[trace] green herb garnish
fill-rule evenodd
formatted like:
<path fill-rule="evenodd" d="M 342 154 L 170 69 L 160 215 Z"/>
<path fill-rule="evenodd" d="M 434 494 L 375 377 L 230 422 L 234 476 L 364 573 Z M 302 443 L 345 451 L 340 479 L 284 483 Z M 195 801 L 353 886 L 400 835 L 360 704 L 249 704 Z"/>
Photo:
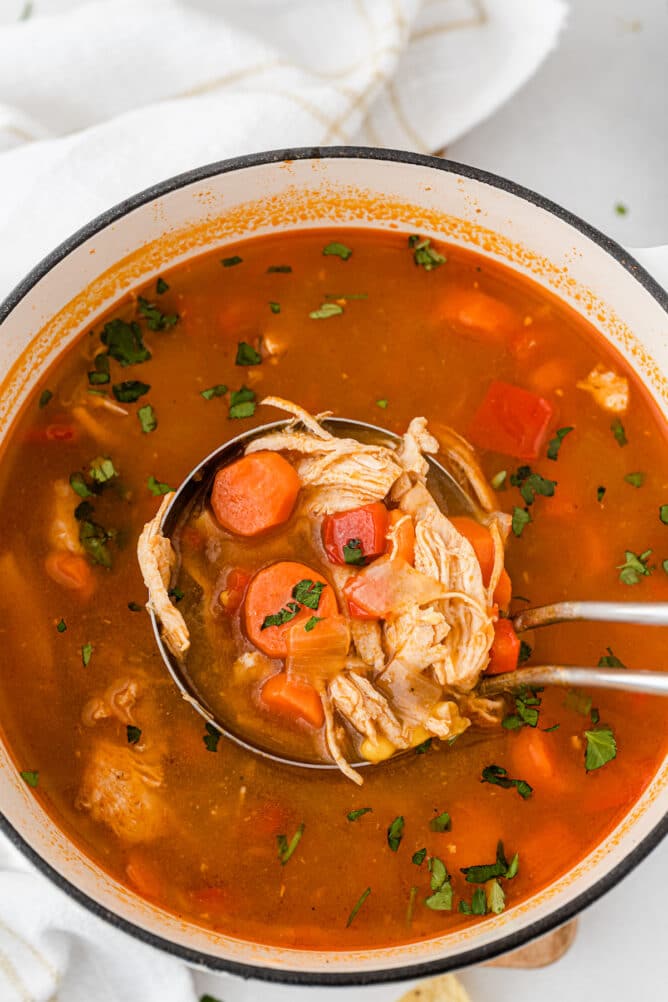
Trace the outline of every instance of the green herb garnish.
<path fill-rule="evenodd" d="M 447 869 L 445 865 L 441 859 L 437 857 L 431 857 L 428 864 L 428 867 L 431 874 L 430 885 L 433 892 L 429 897 L 425 899 L 425 905 L 435 911 L 451 910 L 452 906 L 452 887 Z"/>
<path fill-rule="evenodd" d="M 53 397 L 53 393 L 48 389 L 44 389 L 40 395 L 38 403 L 40 410 L 47 406 L 50 401 Z"/>
<path fill-rule="evenodd" d="M 98 353 L 94 359 L 94 370 L 88 372 L 88 383 L 93 386 L 110 383 L 110 372 L 109 355 L 105 353 Z"/>
<path fill-rule="evenodd" d="M 219 742 L 221 737 L 221 733 L 214 725 L 209 722 L 205 723 L 205 733 L 203 736 L 203 742 L 207 751 L 214 753 L 217 752 Z"/>
<path fill-rule="evenodd" d="M 270 309 L 273 314 L 281 314 L 281 306 L 279 302 L 273 301 L 269 301 L 269 305 Z"/>
<path fill-rule="evenodd" d="M 170 287 L 166 281 L 162 277 L 158 277 L 156 284 L 156 290 L 157 294 L 162 294 L 168 291 Z"/>
<path fill-rule="evenodd" d="M 614 653 L 610 647 L 606 647 L 607 655 L 601 656 L 598 662 L 598 667 L 609 668 L 615 668 L 626 669 L 627 667 Z"/>
<path fill-rule="evenodd" d="M 107 531 L 100 525 L 87 519 L 80 521 L 79 534 L 79 539 L 87 555 L 96 563 L 107 568 L 112 567 L 112 560 L 107 544 L 113 537 L 112 533 Z"/>
<path fill-rule="evenodd" d="M 352 255 L 352 250 L 343 244 L 335 241 L 325 246 L 322 251 L 323 255 L 339 256 L 343 261 L 347 261 Z"/>
<path fill-rule="evenodd" d="M 528 524 L 532 521 L 531 516 L 527 509 L 525 509 L 515 506 L 513 509 L 511 525 L 514 535 L 519 538 Z"/>
<path fill-rule="evenodd" d="M 237 255 L 232 256 L 228 257 L 221 260 L 221 264 L 226 268 L 235 266 L 242 263 L 243 259 Z"/>
<path fill-rule="evenodd" d="M 532 796 L 533 789 L 528 782 L 520 779 L 513 779 L 507 776 L 507 770 L 497 765 L 492 765 L 485 767 L 482 771 L 481 782 L 497 785 L 505 789 L 515 788 L 522 799 L 527 799 Z"/>
<path fill-rule="evenodd" d="M 617 418 L 611 423 L 610 428 L 616 440 L 620 447 L 626 446 L 629 443 L 626 435 L 624 426 L 619 418 Z"/>
<path fill-rule="evenodd" d="M 366 561 L 362 550 L 362 545 L 360 540 L 356 538 L 351 538 L 343 547 L 343 555 L 346 564 L 361 565 Z"/>
<path fill-rule="evenodd" d="M 664 504 L 659 507 L 659 515 L 660 521 L 664 524 L 668 525 L 668 504 Z"/>
<path fill-rule="evenodd" d="M 522 664 L 529 660 L 531 656 L 532 652 L 532 648 L 526 641 L 522 640 L 520 643 L 520 646 L 518 659 L 518 663 Z"/>
<path fill-rule="evenodd" d="M 577 688 L 573 688 L 568 690 L 564 700 L 564 706 L 584 716 L 588 716 L 592 706 L 592 699 L 588 694 Z"/>
<path fill-rule="evenodd" d="M 327 319 L 344 313 L 344 308 L 340 304 L 333 302 L 325 302 L 317 309 L 309 313 L 309 317 L 312 319 Z"/>
<path fill-rule="evenodd" d="M 541 704 L 541 698 L 537 693 L 542 692 L 542 688 L 533 688 L 523 685 L 514 693 L 515 712 L 505 717 L 502 722 L 503 727 L 510 730 L 518 729 L 524 726 L 536 727 L 539 716 L 539 708 Z M 529 647 L 529 656 L 532 652 Z"/>
<path fill-rule="evenodd" d="M 87 667 L 91 660 L 93 652 L 93 645 L 89 642 L 81 646 L 81 655 L 82 663 L 83 667 Z"/>
<path fill-rule="evenodd" d="M 127 740 L 128 744 L 137 744 L 141 737 L 141 730 L 139 727 L 132 725 L 127 725 L 126 729 L 127 735 Z"/>
<path fill-rule="evenodd" d="M 141 329 L 136 322 L 128 323 L 120 319 L 115 319 L 105 324 L 103 331 L 100 336 L 102 342 L 107 348 L 107 354 L 120 363 L 122 367 L 141 363 L 151 359 L 151 353 L 144 345 Z"/>
<path fill-rule="evenodd" d="M 233 419 L 238 419 L 251 417 L 255 414 L 256 406 L 256 395 L 254 391 L 242 385 L 241 390 L 231 392 L 230 402 L 229 417 Z"/>
<path fill-rule="evenodd" d="M 322 592 L 327 585 L 323 582 L 316 582 L 310 579 L 303 579 L 296 584 L 292 590 L 292 596 L 296 601 L 310 609 L 317 610 L 320 600 Z"/>
<path fill-rule="evenodd" d="M 460 913 L 465 914 L 471 914 L 479 916 L 485 915 L 487 910 L 487 905 L 485 892 L 482 887 L 478 887 L 473 891 L 471 903 L 461 900 L 458 907 Z"/>
<path fill-rule="evenodd" d="M 319 622 L 321 622 L 323 617 L 311 616 L 305 624 L 304 628 L 306 632 L 311 632 Z"/>
<path fill-rule="evenodd" d="M 367 887 L 363 892 L 351 911 L 346 923 L 346 928 L 350 927 L 350 926 L 359 912 L 371 892 L 371 888 Z"/>
<path fill-rule="evenodd" d="M 414 865 L 419 866 L 423 863 L 426 856 L 427 852 L 426 848 L 422 848 L 414 853 L 411 859 L 411 861 Z"/>
<path fill-rule="evenodd" d="M 555 437 L 550 440 L 547 451 L 547 458 L 554 461 L 557 460 L 562 443 L 565 437 L 574 430 L 574 426 L 568 426 L 556 430 Z"/>
<path fill-rule="evenodd" d="M 134 402 L 147 393 L 151 389 L 150 385 L 144 383 L 136 380 L 128 380 L 112 386 L 112 392 L 117 401 L 128 403 Z"/>
<path fill-rule="evenodd" d="M 140 296 L 138 299 L 138 310 L 141 316 L 145 319 L 150 330 L 155 331 L 161 331 L 175 326 L 179 319 L 179 315 L 175 313 L 171 314 L 165 314 L 155 304 Z"/>
<path fill-rule="evenodd" d="M 620 202 L 616 203 L 614 208 L 616 214 L 620 216 L 624 216 L 628 214 L 629 210 L 625 204 Z"/>
<path fill-rule="evenodd" d="M 643 576 L 649 576 L 653 571 L 653 567 L 648 566 L 648 560 L 653 550 L 649 549 L 640 554 L 636 554 L 631 551 L 625 551 L 625 562 L 621 565 L 617 565 L 617 569 L 620 571 L 619 580 L 626 585 L 634 585 L 638 584 Z"/>
<path fill-rule="evenodd" d="M 430 239 L 426 238 L 422 238 L 418 235 L 412 235 L 408 237 L 408 245 L 413 251 L 414 264 L 423 267 L 425 271 L 430 271 L 446 262 L 446 257 L 438 252 L 431 245 Z"/>
<path fill-rule="evenodd" d="M 267 267 L 267 273 L 283 273 L 287 274 L 292 272 L 292 267 L 288 265 L 275 265 Z"/>
<path fill-rule="evenodd" d="M 274 614 L 267 615 L 264 619 L 261 625 L 261 630 L 274 626 L 279 626 L 291 621 L 300 612 L 300 606 L 295 602 L 289 602 L 285 607 Z"/>
<path fill-rule="evenodd" d="M 450 831 L 452 826 L 451 818 L 448 812 L 443 812 L 429 822 L 429 830 L 440 833 Z"/>
<path fill-rule="evenodd" d="M 69 483 L 74 492 L 81 498 L 87 498 L 95 496 L 95 492 L 89 487 L 82 473 L 77 471 L 69 475 Z"/>
<path fill-rule="evenodd" d="M 137 414 L 141 427 L 143 433 L 147 434 L 152 432 L 157 428 L 158 422 L 153 408 L 150 404 L 146 404 L 138 409 Z"/>
<path fill-rule="evenodd" d="M 127 608 L 132 612 L 142 612 L 144 607 L 140 604 L 133 601 L 127 602 Z"/>
<path fill-rule="evenodd" d="M 521 466 L 515 473 L 511 475 L 510 480 L 511 485 L 519 487 L 522 496 L 528 506 L 532 505 L 537 495 L 549 497 L 553 496 L 557 482 L 547 479 L 532 471 L 529 466 Z"/>
<path fill-rule="evenodd" d="M 429 737 L 414 748 L 415 754 L 421 755 L 427 753 L 430 749 L 433 741 L 433 737 Z"/>
<path fill-rule="evenodd" d="M 503 841 L 497 842 L 496 859 L 494 863 L 478 865 L 461 868 L 461 872 L 465 875 L 467 883 L 475 883 L 482 884 L 492 879 L 500 877 L 511 880 L 517 873 L 519 869 L 519 854 L 515 854 L 509 865 L 507 861 L 504 850 Z"/>
<path fill-rule="evenodd" d="M 387 409 L 389 402 L 387 398 L 383 398 L 376 400 L 376 404 L 379 408 L 383 409 Z"/>
<path fill-rule="evenodd" d="M 25 770 L 20 772 L 20 777 L 25 781 L 27 785 L 33 788 L 37 788 L 39 781 L 39 772 L 32 770 Z"/>
<path fill-rule="evenodd" d="M 617 753 L 616 741 L 611 727 L 606 725 L 592 730 L 584 731 L 587 743 L 585 753 L 585 767 L 587 772 L 591 772 L 603 766 L 615 758 Z"/>
<path fill-rule="evenodd" d="M 147 480 L 147 485 L 150 492 L 153 496 L 162 496 L 172 492 L 173 488 L 169 484 L 159 481 L 152 475 L 150 475 Z"/>
<path fill-rule="evenodd" d="M 496 914 L 500 914 L 505 909 L 505 895 L 503 890 L 497 879 L 493 879 L 486 888 L 487 900 L 487 906 L 490 912 Z"/>
<path fill-rule="evenodd" d="M 347 821 L 354 822 L 366 814 L 372 812 L 372 807 L 365 807 L 350 811 L 347 815 Z"/>
<path fill-rule="evenodd" d="M 113 462 L 109 457 L 97 456 L 91 462 L 89 468 L 89 475 L 95 483 L 102 485 L 119 475 L 114 466 Z"/>
<path fill-rule="evenodd" d="M 646 478 L 646 473 L 642 472 L 632 472 L 624 476 L 625 482 L 636 488 L 642 487 Z"/>
<path fill-rule="evenodd" d="M 493 489 L 497 491 L 504 489 L 505 483 L 507 476 L 507 470 L 501 470 L 494 475 L 491 479 L 490 483 Z"/>
<path fill-rule="evenodd" d="M 241 340 L 238 345 L 235 364 L 241 366 L 252 366 L 261 364 L 262 360 L 260 353 L 247 342 Z"/>
<path fill-rule="evenodd" d="M 282 866 L 286 865 L 295 851 L 302 837 L 306 825 L 303 821 L 299 826 L 289 842 L 285 834 L 281 834 L 277 836 L 278 852 L 278 857 Z"/>
<path fill-rule="evenodd" d="M 228 387 L 224 384 L 217 384 L 202 391 L 200 395 L 206 400 L 210 400 L 215 397 L 219 397 L 225 395 L 228 391 Z"/>
<path fill-rule="evenodd" d="M 598 503 L 601 503 L 606 493 L 606 486 L 599 486 L 597 489 L 597 499 Z"/>
<path fill-rule="evenodd" d="M 173 586 L 168 591 L 168 596 L 173 599 L 175 603 L 180 602 L 184 597 L 184 592 L 177 586 Z"/>
<path fill-rule="evenodd" d="M 403 816 L 398 816 L 393 821 L 387 830 L 387 840 L 389 848 L 395 853 L 398 849 L 403 838 L 404 824 L 404 820 Z"/>
<path fill-rule="evenodd" d="M 65 621 L 62 617 L 56 625 L 57 632 L 61 634 L 67 631 L 67 626 Z"/>

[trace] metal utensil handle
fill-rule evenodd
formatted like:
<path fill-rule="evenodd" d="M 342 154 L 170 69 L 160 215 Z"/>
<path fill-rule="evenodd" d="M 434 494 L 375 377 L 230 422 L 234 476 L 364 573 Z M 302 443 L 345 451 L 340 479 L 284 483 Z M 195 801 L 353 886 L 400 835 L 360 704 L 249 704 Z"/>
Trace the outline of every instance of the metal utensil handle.
<path fill-rule="evenodd" d="M 513 618 L 513 625 L 517 632 L 561 622 L 577 620 L 629 623 L 648 626 L 668 626 L 668 603 L 616 602 L 581 601 L 568 601 L 524 610 Z"/>
<path fill-rule="evenodd" d="M 490 677 L 483 680 L 478 690 L 481 695 L 488 696 L 515 689 L 523 685 L 535 686 L 543 685 L 583 686 L 668 696 L 668 672 L 643 670 L 610 669 L 576 666 L 542 665 L 519 669 L 513 672 Z"/>

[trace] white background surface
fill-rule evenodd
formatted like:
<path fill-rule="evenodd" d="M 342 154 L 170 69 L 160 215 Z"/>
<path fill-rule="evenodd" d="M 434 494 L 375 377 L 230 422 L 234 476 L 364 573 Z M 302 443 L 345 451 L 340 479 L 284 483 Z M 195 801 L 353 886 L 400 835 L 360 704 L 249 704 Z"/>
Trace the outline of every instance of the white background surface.
<path fill-rule="evenodd" d="M 446 150 L 449 157 L 507 176 L 556 200 L 628 247 L 668 243 L 668 3 L 664 0 L 571 0 L 571 15 L 560 45 L 530 82 L 498 114 Z M 617 1002 L 660 1002 L 668 997 L 664 963 L 668 925 L 665 891 L 668 880 L 668 844 L 664 844 L 614 890 L 581 916 L 577 942 L 560 962 L 540 971 L 520 971 L 476 968 L 460 975 L 474 1002 L 587 1002 L 594 998 Z M 367 989 L 278 989 L 258 984 L 246 986 L 212 975 L 197 975 L 198 986 L 223 1001 L 310 1002 L 389 1002 L 401 998 L 402 987 Z M 614 210 L 618 201 L 628 206 L 628 214 L 620 217 Z"/>

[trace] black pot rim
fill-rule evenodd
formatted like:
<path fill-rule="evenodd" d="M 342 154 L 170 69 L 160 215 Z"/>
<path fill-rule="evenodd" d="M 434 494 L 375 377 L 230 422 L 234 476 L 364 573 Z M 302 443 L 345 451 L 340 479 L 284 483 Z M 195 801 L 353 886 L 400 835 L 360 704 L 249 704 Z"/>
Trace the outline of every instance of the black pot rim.
<path fill-rule="evenodd" d="M 362 986 L 421 978 L 486 962 L 502 954 L 516 949 L 556 928 L 593 903 L 615 886 L 654 849 L 668 832 L 668 811 L 659 822 L 615 867 L 576 897 L 548 915 L 496 940 L 441 959 L 406 964 L 400 967 L 365 971 L 290 970 L 236 962 L 183 946 L 149 931 L 120 916 L 79 889 L 36 852 L 0 812 L 0 829 L 31 863 L 73 899 L 113 926 L 156 948 L 196 966 L 245 978 L 307 986 Z M 85 225 L 52 251 L 17 285 L 0 306 L 0 324 L 4 321 L 18 304 L 44 276 L 77 247 L 109 225 L 152 200 L 193 183 L 221 174 L 288 160 L 329 159 L 366 159 L 420 166 L 457 174 L 507 192 L 552 214 L 581 233 L 604 250 L 632 275 L 668 314 L 668 294 L 623 247 L 577 216 L 541 195 L 516 183 L 475 167 L 431 156 L 397 150 L 349 146 L 307 147 L 269 151 L 226 159 L 174 176 L 124 200 Z"/>

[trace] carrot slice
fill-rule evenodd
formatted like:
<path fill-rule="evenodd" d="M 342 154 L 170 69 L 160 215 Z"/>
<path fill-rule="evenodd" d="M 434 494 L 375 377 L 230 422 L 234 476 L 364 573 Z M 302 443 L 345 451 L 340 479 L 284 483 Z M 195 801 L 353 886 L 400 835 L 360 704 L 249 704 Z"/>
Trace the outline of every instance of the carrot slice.
<path fill-rule="evenodd" d="M 492 536 L 487 527 L 466 516 L 456 516 L 449 519 L 460 534 L 464 536 L 472 545 L 481 568 L 484 587 L 488 586 L 494 565 L 495 550 Z"/>
<path fill-rule="evenodd" d="M 95 587 L 95 579 L 91 566 L 85 557 L 66 551 L 53 551 L 46 557 L 45 566 L 48 575 L 58 584 L 73 591 L 77 591 L 83 597 L 90 597 Z"/>
<path fill-rule="evenodd" d="M 287 639 L 290 629 L 297 623 L 305 625 L 310 617 L 315 616 L 322 618 L 339 614 L 334 591 L 323 576 L 306 565 L 297 562 L 283 561 L 264 567 L 252 578 L 246 592 L 244 603 L 244 622 L 247 636 L 258 649 L 271 657 L 285 658 L 288 654 Z M 312 606 L 301 603 L 292 592 L 301 581 L 309 581 L 323 586 L 316 606 L 314 596 L 308 596 Z M 284 622 L 266 626 L 266 617 L 280 615 L 284 609 Z"/>
<path fill-rule="evenodd" d="M 443 318 L 470 336 L 494 342 L 504 341 L 520 328 L 521 320 L 517 313 L 505 303 L 477 289 L 469 289 L 452 287 L 447 290 L 445 298 L 439 312 Z"/>
<path fill-rule="evenodd" d="M 211 494 L 211 504 L 215 517 L 224 528 L 241 536 L 253 536 L 273 528 L 287 521 L 293 511 L 301 485 L 298 475 L 290 463 L 279 454 L 267 451 L 250 454 L 219 470 L 216 475 Z"/>
<path fill-rule="evenodd" d="M 300 719 L 317 729 L 324 725 L 324 713 L 321 699 L 314 687 L 304 682 L 289 678 L 284 671 L 270 677 L 261 689 L 261 697 L 264 704 L 272 711 L 296 719 Z"/>
<path fill-rule="evenodd" d="M 382 502 L 375 502 L 351 510 L 339 512 L 324 517 L 322 527 L 323 542 L 328 559 L 333 563 L 341 565 L 368 562 L 381 555 L 385 551 L 389 512 Z"/>
<path fill-rule="evenodd" d="M 495 638 L 490 653 L 490 661 L 486 670 L 486 674 L 499 674 L 513 671 L 517 668 L 520 648 L 520 642 L 509 619 L 499 619 L 494 624 Z"/>
<path fill-rule="evenodd" d="M 507 610 L 510 604 L 512 596 L 512 582 L 505 568 L 504 568 L 501 573 L 494 592 L 493 599 L 494 603 L 502 610 Z"/>
<path fill-rule="evenodd" d="M 400 557 L 410 564 L 414 565 L 415 547 L 415 530 L 412 518 L 404 513 L 396 509 L 389 512 L 389 524 L 387 532 L 387 545 L 386 550 L 392 557 Z"/>
<path fill-rule="evenodd" d="M 520 387 L 499 381 L 493 381 L 490 386 L 469 427 L 468 436 L 475 445 L 522 459 L 535 459 L 539 455 L 546 437 L 548 427 L 554 415 L 554 409 L 551 403 L 543 398 Z"/>

